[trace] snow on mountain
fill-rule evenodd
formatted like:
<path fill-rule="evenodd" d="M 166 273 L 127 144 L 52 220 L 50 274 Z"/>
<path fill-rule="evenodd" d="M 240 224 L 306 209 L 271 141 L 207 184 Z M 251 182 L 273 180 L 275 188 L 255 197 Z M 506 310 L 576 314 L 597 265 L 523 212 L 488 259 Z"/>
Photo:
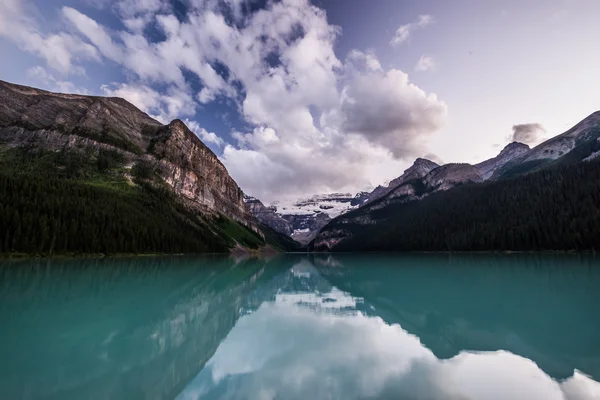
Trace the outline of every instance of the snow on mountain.
<path fill-rule="evenodd" d="M 358 206 L 351 204 L 355 197 L 352 193 L 334 193 L 332 194 L 327 194 L 315 195 L 311 197 L 302 199 L 272 202 L 271 206 L 276 208 L 276 212 L 280 215 L 307 215 L 315 213 L 324 213 L 332 219 L 343 213 Z"/>

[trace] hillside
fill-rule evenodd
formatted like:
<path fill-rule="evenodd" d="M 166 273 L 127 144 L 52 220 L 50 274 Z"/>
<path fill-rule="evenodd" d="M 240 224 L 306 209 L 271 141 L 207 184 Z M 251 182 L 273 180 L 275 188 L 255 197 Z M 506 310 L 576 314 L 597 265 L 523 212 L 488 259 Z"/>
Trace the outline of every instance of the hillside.
<path fill-rule="evenodd" d="M 600 161 L 589 162 L 559 165 L 508 180 L 462 185 L 447 191 L 434 193 L 420 200 L 387 204 L 381 208 L 367 207 L 350 212 L 327 225 L 310 245 L 313 251 L 474 251 L 507 250 L 523 251 L 538 250 L 600 250 Z"/>
<path fill-rule="evenodd" d="M 246 210 L 242 191 L 213 152 L 178 119 L 165 126 L 148 116 L 123 99 L 57 94 L 0 81 L 0 224 L 4 227 L 0 254 L 75 254 L 226 252 L 233 250 L 257 250 L 267 246 L 281 250 L 296 249 L 296 243 L 264 226 Z"/>

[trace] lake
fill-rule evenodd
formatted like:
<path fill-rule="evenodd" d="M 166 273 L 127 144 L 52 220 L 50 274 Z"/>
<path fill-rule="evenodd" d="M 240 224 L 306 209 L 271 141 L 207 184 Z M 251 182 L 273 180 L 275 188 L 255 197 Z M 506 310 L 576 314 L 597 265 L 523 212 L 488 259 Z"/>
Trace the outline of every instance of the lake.
<path fill-rule="evenodd" d="M 591 256 L 518 254 L 496 255 L 316 255 L 283 255 L 265 259 L 218 256 L 5 261 L 0 264 L 0 399 L 499 399 L 600 399 L 600 259 Z"/>

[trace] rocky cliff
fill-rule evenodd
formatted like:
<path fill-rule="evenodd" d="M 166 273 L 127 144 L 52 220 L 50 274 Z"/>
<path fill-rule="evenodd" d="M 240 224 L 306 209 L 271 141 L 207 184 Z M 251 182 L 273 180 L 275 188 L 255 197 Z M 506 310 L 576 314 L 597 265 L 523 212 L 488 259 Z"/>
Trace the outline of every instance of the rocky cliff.
<path fill-rule="evenodd" d="M 364 200 L 361 205 L 365 205 L 383 197 L 387 195 L 405 183 L 418 178 L 421 178 L 431 171 L 439 166 L 437 163 L 423 158 L 417 158 L 411 167 L 405 170 L 403 174 L 393 180 L 386 186 L 379 186 L 372 191 Z"/>
<path fill-rule="evenodd" d="M 490 179 L 494 180 L 507 178 L 526 173 L 539 169 L 549 164 L 577 162 L 587 159 L 595 159 L 594 154 L 600 151 L 600 110 L 593 113 L 578 123 L 566 132 L 549 139 L 503 165 L 495 170 Z"/>
<path fill-rule="evenodd" d="M 123 99 L 54 93 L 0 81 L 0 142 L 9 146 L 32 146 L 49 150 L 67 149 L 83 152 L 96 152 L 100 149 L 110 149 L 121 153 L 129 166 L 142 162 L 151 163 L 156 171 L 173 192 L 190 207 L 205 212 L 223 214 L 257 231 L 257 222 L 245 208 L 242 191 L 213 152 L 178 119 L 167 125 L 162 125 Z"/>
<path fill-rule="evenodd" d="M 512 142 L 503 148 L 503 149 L 497 156 L 475 165 L 484 180 L 488 179 L 493 175 L 495 171 L 512 161 L 521 157 L 530 150 L 529 146 L 525 144 L 517 142 Z"/>
<path fill-rule="evenodd" d="M 249 196 L 245 196 L 244 199 L 245 205 L 247 210 L 262 223 L 283 234 L 288 236 L 292 236 L 293 230 L 289 222 L 277 214 L 275 207 L 266 207 L 259 199 Z"/>

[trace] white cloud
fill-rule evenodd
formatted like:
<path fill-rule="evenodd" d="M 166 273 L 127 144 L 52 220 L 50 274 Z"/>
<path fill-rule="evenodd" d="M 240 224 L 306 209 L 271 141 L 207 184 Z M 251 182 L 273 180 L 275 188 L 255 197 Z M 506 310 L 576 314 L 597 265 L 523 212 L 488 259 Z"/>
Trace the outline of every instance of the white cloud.
<path fill-rule="evenodd" d="M 388 324 L 382 318 L 367 315 L 357 310 L 356 303 L 364 301 L 335 288 L 326 289 L 321 293 L 301 292 L 296 285 L 293 294 L 285 288 L 278 290 L 273 301 L 264 302 L 256 309 L 251 309 L 241 317 L 196 377 L 188 384 L 179 397 L 183 399 L 220 398 L 236 398 L 240 393 L 249 398 L 270 398 L 305 399 L 328 398 L 355 399 L 415 399 L 566 400 L 596 400 L 600 394 L 600 383 L 576 370 L 572 376 L 562 381 L 554 380 L 533 361 L 507 351 L 463 351 L 449 359 L 440 359 L 416 336 L 397 324 Z M 306 267 L 301 273 L 309 274 L 313 283 L 321 277 Z M 298 263 L 293 269 L 303 266 Z"/>
<path fill-rule="evenodd" d="M 126 27 L 119 31 L 109 29 L 73 8 L 63 7 L 63 16 L 81 34 L 70 38 L 89 50 L 88 56 L 110 60 L 122 65 L 130 82 L 109 85 L 101 88 L 106 95 L 123 97 L 165 124 L 175 118 L 193 118 L 198 103 L 206 104 L 223 97 L 233 103 L 250 127 L 233 135 L 236 142 L 228 145 L 214 133 L 194 124 L 194 131 L 202 140 L 223 148 L 222 160 L 244 191 L 269 201 L 282 196 L 295 196 L 318 192 L 357 190 L 398 176 L 407 162 L 425 153 L 422 137 L 438 129 L 444 121 L 447 106 L 432 94 L 427 94 L 410 82 L 406 73 L 393 69 L 385 71 L 374 52 L 351 51 L 342 63 L 334 53 L 334 44 L 341 29 L 329 24 L 324 11 L 305 0 L 284 0 L 270 3 L 263 9 L 247 15 L 245 1 L 191 1 L 184 21 L 166 13 L 169 6 L 160 0 L 122 1 L 114 4 L 102 3 L 113 8 Z M 153 19 L 165 38 L 154 43 L 144 36 L 143 26 Z M 73 54 L 82 58 L 83 50 L 70 46 L 61 69 L 73 69 Z M 192 74 L 202 85 L 193 94 L 185 75 Z M 432 17 L 422 16 L 410 26 L 410 30 L 428 25 Z M 231 7 L 231 16 L 238 19 L 235 25 L 223 15 L 222 5 Z"/>
<path fill-rule="evenodd" d="M 434 58 L 429 56 L 423 55 L 422 55 L 415 66 L 415 71 L 422 72 L 435 70 L 437 68 L 437 64 Z"/>
<path fill-rule="evenodd" d="M 101 89 L 104 95 L 114 97 L 119 97 L 123 98 L 162 123 L 167 124 L 175 119 L 180 119 L 186 116 L 191 116 L 195 114 L 195 103 L 190 95 L 173 87 L 168 88 L 165 93 L 160 93 L 148 86 L 132 84 L 122 84 L 114 83 L 110 85 L 103 85 Z"/>
<path fill-rule="evenodd" d="M 63 74 L 74 73 L 82 73 L 82 68 L 74 66 L 74 60 L 82 59 L 87 60 L 99 60 L 99 55 L 95 47 L 86 43 L 77 36 L 62 32 L 55 34 L 45 33 L 40 30 L 34 18 L 29 17 L 28 14 L 36 15 L 37 11 L 32 3 L 22 0 L 5 0 L 0 3 L 0 37 L 5 37 L 11 40 L 22 49 L 45 59 L 50 67 Z"/>
<path fill-rule="evenodd" d="M 338 118 L 339 129 L 347 133 L 355 133 L 361 135 L 371 142 L 382 146 L 392 151 L 395 157 L 409 161 L 413 157 L 424 152 L 423 140 L 425 136 L 438 130 L 444 125 L 448 107 L 433 94 L 427 94 L 419 87 L 409 82 L 408 74 L 396 69 L 392 69 L 386 72 L 373 72 L 356 76 L 344 86 L 341 97 L 339 110 L 327 117 Z"/>
<path fill-rule="evenodd" d="M 27 76 L 31 79 L 38 82 L 42 86 L 48 90 L 64 93 L 79 94 L 90 94 L 86 89 L 80 88 L 71 82 L 62 80 L 56 78 L 44 68 L 40 66 L 36 66 L 27 70 Z"/>
<path fill-rule="evenodd" d="M 189 129 L 193 132 L 205 143 L 211 143 L 217 146 L 217 147 L 221 147 L 225 144 L 224 140 L 217 135 L 213 132 L 210 132 L 200 126 L 196 121 L 185 119 L 184 122 Z"/>
<path fill-rule="evenodd" d="M 122 60 L 123 55 L 120 47 L 115 44 L 107 31 L 94 20 L 74 9 L 69 7 L 63 7 L 62 10 L 63 15 L 93 44 L 95 45 L 104 56 L 112 60 L 119 62 Z"/>
<path fill-rule="evenodd" d="M 401 25 L 397 30 L 389 43 L 393 46 L 397 46 L 404 43 L 408 40 L 415 29 L 424 28 L 433 22 L 433 17 L 430 15 L 420 15 L 417 20 L 408 24 Z"/>

